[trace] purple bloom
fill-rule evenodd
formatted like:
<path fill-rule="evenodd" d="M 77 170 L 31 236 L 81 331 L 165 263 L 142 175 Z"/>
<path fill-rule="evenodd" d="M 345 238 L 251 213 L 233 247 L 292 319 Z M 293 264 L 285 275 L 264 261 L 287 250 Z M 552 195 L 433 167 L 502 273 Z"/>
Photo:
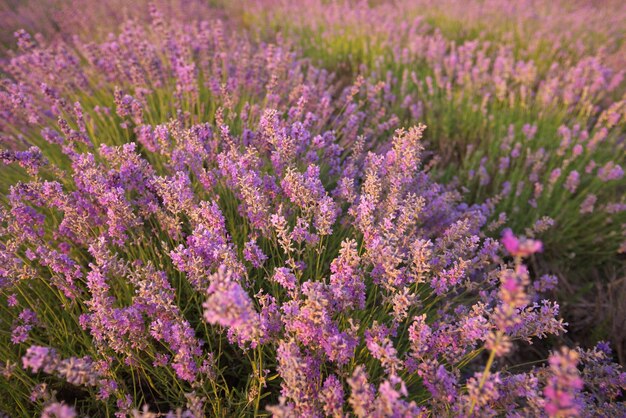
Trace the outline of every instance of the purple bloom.
<path fill-rule="evenodd" d="M 612 161 L 607 163 L 598 170 L 597 176 L 604 182 L 621 179 L 624 175 L 624 172 L 621 166 L 616 164 Z"/>
<path fill-rule="evenodd" d="M 310 416 L 317 416 L 319 413 L 319 408 L 316 401 L 318 388 L 321 383 L 321 378 L 319 370 L 320 362 L 312 356 L 301 352 L 296 343 L 292 341 L 281 341 L 277 349 L 278 370 L 283 380 L 281 385 L 282 391 L 282 395 L 294 402 L 294 412 L 299 415 Z"/>
<path fill-rule="evenodd" d="M 335 375 L 329 375 L 324 381 L 323 387 L 320 392 L 320 399 L 322 403 L 324 412 L 327 416 L 334 417 L 339 417 L 343 416 L 344 392 L 341 382 Z"/>
<path fill-rule="evenodd" d="M 245 245 L 244 252 L 243 250 L 244 259 L 252 264 L 256 268 L 260 268 L 268 258 L 261 249 L 256 243 L 254 239 L 250 239 Z"/>
<path fill-rule="evenodd" d="M 239 279 L 223 265 L 210 279 L 210 283 L 207 300 L 203 303 L 205 320 L 212 324 L 218 324 L 228 329 L 230 334 L 241 344 L 249 342 L 255 345 L 260 337 L 259 315 L 255 310 L 251 299 L 238 281 Z"/>
<path fill-rule="evenodd" d="M 331 272 L 330 279 L 330 289 L 336 302 L 341 310 L 355 308 L 363 309 L 365 305 L 365 285 L 359 265 L 361 260 L 356 250 L 356 242 L 353 240 L 342 242 L 339 257 L 332 261 L 330 267 Z"/>
<path fill-rule="evenodd" d="M 51 373 L 57 366 L 59 359 L 55 350 L 46 347 L 36 346 L 32 346 L 27 349 L 25 356 L 22 359 L 23 368 L 29 369 L 33 372 L 36 373 L 42 370 L 47 373 Z"/>
<path fill-rule="evenodd" d="M 419 376 L 422 377 L 424 384 L 435 400 L 450 403 L 454 401 L 457 396 L 457 388 L 456 390 L 457 379 L 454 375 L 447 371 L 443 365 L 439 365 L 434 359 L 420 364 L 418 371 Z"/>
<path fill-rule="evenodd" d="M 347 381 L 351 389 L 349 400 L 351 406 L 354 413 L 357 417 L 365 417 L 370 416 L 374 403 L 376 392 L 374 386 L 368 382 L 368 376 L 364 366 L 358 365 L 354 371 L 351 378 L 347 379 Z"/>
<path fill-rule="evenodd" d="M 298 283 L 297 279 L 293 273 L 287 268 L 283 267 L 280 267 L 275 269 L 274 275 L 272 276 L 272 280 L 286 289 L 293 292 L 296 288 Z"/>

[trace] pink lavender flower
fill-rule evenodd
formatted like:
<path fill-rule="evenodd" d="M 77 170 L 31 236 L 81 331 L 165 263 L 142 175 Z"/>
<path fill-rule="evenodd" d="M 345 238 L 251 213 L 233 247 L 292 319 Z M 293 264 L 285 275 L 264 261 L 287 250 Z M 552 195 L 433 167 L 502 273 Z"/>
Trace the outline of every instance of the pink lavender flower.
<path fill-rule="evenodd" d="M 7 297 L 7 302 L 8 306 L 13 307 L 15 307 L 19 304 L 16 294 L 12 294 Z"/>
<path fill-rule="evenodd" d="M 81 357 L 83 358 L 72 357 L 62 360 L 55 350 L 47 347 L 37 346 L 32 346 L 27 349 L 26 355 L 22 358 L 23 367 L 30 370 L 34 373 L 42 371 L 48 374 L 55 374 L 72 384 L 77 385 L 96 386 L 100 379 L 100 374 L 96 369 L 90 357 Z"/>
<path fill-rule="evenodd" d="M 452 287 L 456 286 L 463 278 L 465 274 L 466 267 L 468 263 L 464 260 L 461 259 L 460 261 L 456 262 L 453 267 L 449 269 L 445 269 L 440 272 L 437 277 L 433 278 L 431 285 L 437 294 L 441 295 L 448 291 Z"/>
<path fill-rule="evenodd" d="M 502 243 L 510 254 L 515 257 L 527 257 L 535 253 L 540 252 L 544 249 L 541 241 L 530 239 L 523 237 L 516 237 L 510 229 L 505 229 L 501 241 Z"/>
<path fill-rule="evenodd" d="M 74 418 L 78 416 L 75 409 L 63 403 L 54 402 L 46 406 L 42 412 L 41 418 Z"/>
<path fill-rule="evenodd" d="M 35 47 L 35 42 L 30 34 L 23 29 L 20 29 L 13 33 L 17 41 L 18 47 L 23 51 L 29 51 Z"/>
<path fill-rule="evenodd" d="M 592 213 L 594 210 L 594 206 L 597 200 L 597 196 L 594 194 L 589 193 L 580 206 L 580 212 L 581 214 L 585 214 Z"/>
<path fill-rule="evenodd" d="M 411 344 L 411 355 L 418 359 L 425 357 L 429 350 L 432 334 L 432 330 L 426 323 L 426 315 L 424 314 L 419 316 L 415 317 L 409 329 L 409 340 Z"/>
<path fill-rule="evenodd" d="M 394 374 L 399 368 L 401 364 L 396 350 L 391 339 L 389 330 L 384 326 L 382 326 L 375 322 L 371 329 L 365 332 L 365 338 L 366 346 L 373 357 L 379 360 L 386 371 L 390 374 Z"/>
<path fill-rule="evenodd" d="M 580 177 L 579 173 L 575 170 L 572 170 L 569 174 L 566 180 L 565 184 L 565 188 L 573 194 L 576 190 L 578 186 L 580 181 Z"/>
<path fill-rule="evenodd" d="M 544 396 L 546 397 L 545 412 L 552 417 L 578 416 L 581 411 L 581 406 L 580 401 L 577 397 L 579 392 L 583 387 L 583 382 L 577 369 L 577 365 L 579 358 L 578 353 L 563 346 L 560 352 L 552 354 L 549 359 L 550 369 L 552 373 L 544 390 Z"/>
<path fill-rule="evenodd" d="M 416 406 L 416 402 L 407 402 L 401 398 L 409 395 L 404 381 L 395 375 L 392 375 L 380 384 L 378 390 L 378 394 L 374 408 L 373 416 L 400 417 L 406 416 L 419 417 L 425 412 Z"/>
<path fill-rule="evenodd" d="M 550 173 L 549 182 L 551 184 L 552 184 L 556 183 L 561 175 L 561 170 L 560 168 L 556 168 Z"/>

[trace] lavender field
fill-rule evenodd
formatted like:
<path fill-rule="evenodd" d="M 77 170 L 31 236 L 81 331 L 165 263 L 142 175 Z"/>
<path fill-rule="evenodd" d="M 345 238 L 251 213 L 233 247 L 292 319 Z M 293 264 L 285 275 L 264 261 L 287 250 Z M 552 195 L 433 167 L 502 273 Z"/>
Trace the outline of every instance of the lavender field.
<path fill-rule="evenodd" d="M 9 417 L 626 417 L 626 133 L 626 3 L 615 0 L 369 0 L 0 0 L 0 418 Z"/>

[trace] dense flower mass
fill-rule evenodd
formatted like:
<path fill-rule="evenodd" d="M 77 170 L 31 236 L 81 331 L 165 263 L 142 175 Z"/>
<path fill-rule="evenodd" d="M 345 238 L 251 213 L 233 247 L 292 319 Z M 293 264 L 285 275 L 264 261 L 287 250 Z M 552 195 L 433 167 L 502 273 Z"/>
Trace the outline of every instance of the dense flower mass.
<path fill-rule="evenodd" d="M 626 376 L 605 341 L 588 350 L 559 343 L 567 327 L 551 294 L 560 279 L 545 266 L 552 252 L 547 235 L 560 233 L 551 203 L 574 200 L 576 218 L 611 231 L 607 253 L 617 253 L 626 205 L 611 193 L 623 186 L 623 170 L 613 151 L 623 149 L 624 100 L 611 102 L 621 87 L 621 73 L 580 47 L 564 67 L 544 68 L 530 58 L 518 60 L 503 39 L 500 49 L 483 39 L 460 44 L 426 28 L 420 19 L 397 28 L 402 33 L 381 41 L 399 14 L 362 5 L 352 14 L 335 14 L 329 28 L 316 26 L 347 5 L 310 3 L 312 14 L 287 23 L 286 36 L 252 31 L 240 22 L 277 18 L 294 6 L 282 2 L 258 1 L 265 8 L 245 17 L 216 1 L 215 9 L 194 1 L 172 13 L 166 2 L 137 3 L 138 14 L 120 25 L 107 13 L 108 35 L 91 34 L 62 25 L 74 21 L 60 12 L 39 36 L 20 29 L 2 57 L 0 201 L 0 412 L 15 416 L 72 417 L 97 415 L 146 417 L 261 416 L 295 417 L 560 416 L 626 416 Z M 324 42 L 345 29 L 379 18 L 386 24 L 372 27 L 373 48 L 381 54 L 370 62 L 364 56 L 356 73 L 315 61 L 299 43 L 303 31 L 320 29 Z M 445 145 L 435 122 L 444 96 L 449 107 L 466 106 L 489 122 L 499 110 L 509 126 L 497 149 L 471 142 Z M 535 136 L 555 134 L 543 125 L 508 121 L 521 108 L 558 121 L 562 110 L 593 118 L 593 126 L 559 126 L 555 150 L 532 146 Z M 389 58 L 400 67 L 401 78 L 380 72 Z M 443 167 L 461 157 L 455 179 Z M 98 6 L 82 22 L 86 25 L 104 11 Z M 541 46 L 528 46 L 526 52 L 540 54 Z"/>

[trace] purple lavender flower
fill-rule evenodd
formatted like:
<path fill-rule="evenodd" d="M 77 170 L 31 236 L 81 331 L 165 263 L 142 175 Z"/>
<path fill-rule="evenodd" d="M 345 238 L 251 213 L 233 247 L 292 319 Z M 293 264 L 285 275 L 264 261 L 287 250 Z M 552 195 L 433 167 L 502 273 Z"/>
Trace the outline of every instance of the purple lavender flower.
<path fill-rule="evenodd" d="M 299 415 L 303 414 L 307 416 L 315 416 L 319 415 L 319 407 L 316 401 L 318 388 L 321 383 L 321 378 L 319 370 L 320 364 L 314 357 L 301 352 L 296 343 L 292 341 L 281 341 L 278 347 L 277 357 L 278 363 L 278 370 L 283 380 L 281 385 L 282 389 L 282 395 L 294 402 L 294 412 Z"/>
<path fill-rule="evenodd" d="M 290 291 L 295 291 L 297 287 L 297 279 L 293 273 L 287 268 L 283 267 L 280 267 L 275 269 L 274 275 L 272 276 L 272 280 L 286 289 Z"/>
<path fill-rule="evenodd" d="M 331 272 L 330 279 L 330 290 L 336 302 L 341 310 L 355 308 L 363 309 L 365 305 L 365 299 L 366 293 L 362 273 L 359 268 L 360 258 L 356 250 L 357 245 L 355 241 L 342 241 L 339 257 L 332 261 L 330 268 Z"/>
<path fill-rule="evenodd" d="M 38 346 L 32 346 L 27 349 L 25 356 L 22 359 L 23 367 L 36 373 L 42 370 L 47 373 L 50 373 L 56 369 L 59 359 L 55 350 L 46 347 Z"/>
<path fill-rule="evenodd" d="M 422 377 L 425 386 L 431 394 L 434 400 L 447 403 L 451 403 L 457 398 L 457 391 L 456 387 L 457 383 L 457 378 L 452 374 L 446 370 L 444 366 L 439 364 L 434 360 L 430 360 L 420 364 L 418 371 L 419 376 Z"/>
<path fill-rule="evenodd" d="M 580 208 L 580 212 L 581 214 L 585 214 L 592 213 L 594 210 L 594 206 L 597 200 L 597 196 L 594 194 L 588 194 L 584 201 L 581 203 Z"/>
<path fill-rule="evenodd" d="M 260 338 L 259 315 L 255 310 L 252 301 L 239 282 L 237 277 L 223 265 L 210 279 L 210 283 L 207 300 L 203 303 L 205 320 L 212 324 L 218 324 L 227 328 L 236 341 L 242 344 L 248 342 L 256 344 Z"/>
<path fill-rule="evenodd" d="M 354 413 L 357 417 L 365 417 L 370 416 L 374 403 L 376 392 L 374 386 L 368 382 L 368 376 L 364 366 L 360 365 L 355 368 L 351 378 L 347 379 L 347 381 L 351 389 L 349 400 L 349 403 Z"/>
<path fill-rule="evenodd" d="M 249 240 L 251 241 L 246 242 L 245 247 L 243 253 L 244 259 L 252 264 L 256 268 L 260 268 L 268 258 L 261 249 L 256 243 L 254 239 Z"/>
<path fill-rule="evenodd" d="M 325 414 L 330 417 L 343 417 L 344 395 L 344 391 L 340 380 L 334 375 L 329 375 L 324 381 L 323 387 L 320 392 L 320 399 L 322 403 L 322 407 Z"/>

